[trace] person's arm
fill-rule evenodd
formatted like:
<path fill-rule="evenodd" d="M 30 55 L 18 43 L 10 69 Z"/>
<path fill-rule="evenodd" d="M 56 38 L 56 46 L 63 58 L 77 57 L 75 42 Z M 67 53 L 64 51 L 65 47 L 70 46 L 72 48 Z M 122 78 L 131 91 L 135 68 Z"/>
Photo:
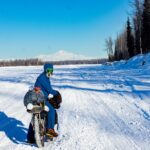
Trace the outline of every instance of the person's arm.
<path fill-rule="evenodd" d="M 48 80 L 44 74 L 41 75 L 41 76 L 37 78 L 37 80 L 35 84 L 35 86 L 40 87 L 41 87 L 42 90 L 47 100 L 49 94 L 52 94 L 53 96 L 57 94 L 57 92 L 56 91 L 52 89 L 51 84 L 49 78 Z"/>
<path fill-rule="evenodd" d="M 45 93 L 43 93 L 47 95 L 47 99 L 48 97 L 49 93 L 50 94 L 54 95 L 53 96 L 57 94 L 57 93 L 53 88 L 52 90 L 51 84 L 49 80 L 46 81 L 45 79 L 43 83 L 42 81 L 41 84 L 43 88 Z"/>

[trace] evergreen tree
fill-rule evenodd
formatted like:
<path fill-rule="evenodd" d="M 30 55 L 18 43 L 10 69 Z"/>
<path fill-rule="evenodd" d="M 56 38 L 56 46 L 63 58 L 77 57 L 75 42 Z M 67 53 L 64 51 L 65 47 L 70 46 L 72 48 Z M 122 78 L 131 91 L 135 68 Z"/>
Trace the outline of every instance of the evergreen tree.
<path fill-rule="evenodd" d="M 134 30 L 135 44 L 135 53 L 138 54 L 142 53 L 141 44 L 141 36 L 142 22 L 142 18 L 143 6 L 143 2 L 142 4 L 141 0 L 134 0 L 133 5 L 135 9 L 134 14 L 133 20 L 134 26 Z"/>
<path fill-rule="evenodd" d="M 115 41 L 115 45 L 114 54 L 114 60 L 116 60 L 116 61 L 120 60 L 119 57 L 118 52 L 119 54 L 119 40 L 118 35 Z"/>
<path fill-rule="evenodd" d="M 142 18 L 142 49 L 144 53 L 150 52 L 150 0 L 145 0 L 144 3 L 144 8 Z"/>
<path fill-rule="evenodd" d="M 133 57 L 135 55 L 134 46 L 134 38 L 132 34 L 132 28 L 131 27 L 129 18 L 128 17 L 127 24 L 127 48 L 129 53 L 129 57 Z"/>

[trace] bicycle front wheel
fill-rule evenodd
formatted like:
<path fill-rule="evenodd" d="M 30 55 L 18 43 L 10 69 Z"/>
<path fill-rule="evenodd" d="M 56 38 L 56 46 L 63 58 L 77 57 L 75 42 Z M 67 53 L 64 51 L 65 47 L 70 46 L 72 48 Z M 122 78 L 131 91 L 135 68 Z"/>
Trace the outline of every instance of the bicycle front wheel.
<path fill-rule="evenodd" d="M 35 134 L 34 132 L 35 136 L 35 139 L 36 143 L 39 148 L 44 146 L 44 136 L 45 138 L 44 133 L 44 128 L 43 130 L 44 126 L 41 124 L 40 123 L 38 117 L 38 115 L 34 115 L 34 121 L 33 119 L 34 123 Z"/>

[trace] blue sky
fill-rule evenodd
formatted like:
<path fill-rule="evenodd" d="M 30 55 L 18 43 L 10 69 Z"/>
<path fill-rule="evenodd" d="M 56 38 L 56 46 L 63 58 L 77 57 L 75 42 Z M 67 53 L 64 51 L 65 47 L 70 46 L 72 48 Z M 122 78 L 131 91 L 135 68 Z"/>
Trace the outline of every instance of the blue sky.
<path fill-rule="evenodd" d="M 41 54 L 51 54 L 56 52 L 60 50 L 63 50 L 92 57 L 106 57 L 105 47 L 104 40 L 109 36 L 115 37 L 123 28 L 125 24 L 127 17 L 127 12 L 129 9 L 129 0 L 63 0 L 2 0 L 0 2 L 0 59 L 17 58 L 29 58 L 37 56 Z"/>

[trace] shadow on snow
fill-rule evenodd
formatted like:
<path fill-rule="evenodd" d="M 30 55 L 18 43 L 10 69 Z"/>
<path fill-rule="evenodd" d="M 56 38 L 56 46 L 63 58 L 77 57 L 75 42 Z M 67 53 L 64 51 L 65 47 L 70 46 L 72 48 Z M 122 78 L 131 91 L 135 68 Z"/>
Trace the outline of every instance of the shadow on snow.
<path fill-rule="evenodd" d="M 13 142 L 17 144 L 25 144 L 26 140 L 27 129 L 25 128 L 23 123 L 20 121 L 14 118 L 12 118 L 8 116 L 3 112 L 0 111 L 0 118 L 1 122 L 0 127 L 0 132 L 4 132 L 7 137 Z"/>

